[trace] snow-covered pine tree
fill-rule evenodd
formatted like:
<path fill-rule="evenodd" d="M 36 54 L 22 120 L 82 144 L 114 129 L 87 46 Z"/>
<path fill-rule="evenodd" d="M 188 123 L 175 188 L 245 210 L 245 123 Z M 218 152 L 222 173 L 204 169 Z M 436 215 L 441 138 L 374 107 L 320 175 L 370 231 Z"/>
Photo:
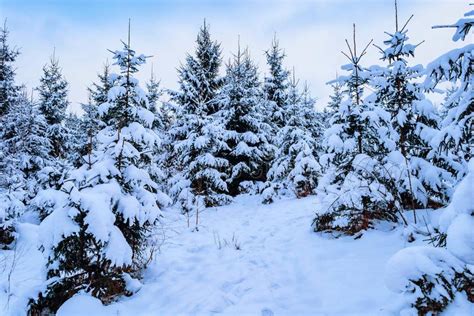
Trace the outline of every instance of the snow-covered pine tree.
<path fill-rule="evenodd" d="M 322 147 L 320 143 L 323 134 L 326 128 L 325 123 L 327 116 L 322 112 L 317 111 L 315 106 L 316 100 L 311 94 L 308 83 L 306 81 L 301 92 L 301 114 L 307 123 L 306 127 L 310 132 L 312 136 L 318 143 L 317 147 L 315 148 L 316 152 L 320 153 L 322 151 Z"/>
<path fill-rule="evenodd" d="M 119 295 L 134 291 L 126 286 L 132 277 L 137 277 L 147 258 L 146 248 L 147 236 L 160 216 L 160 211 L 156 183 L 152 181 L 147 171 L 152 158 L 153 149 L 160 140 L 152 128 L 154 116 L 147 108 L 146 94 L 140 87 L 134 75 L 146 60 L 145 55 L 139 55 L 131 48 L 129 39 L 122 50 L 113 51 L 114 64 L 120 68 L 120 74 L 115 76 L 114 86 L 109 90 L 107 102 L 100 105 L 99 112 L 109 118 L 105 127 L 100 130 L 97 136 L 97 148 L 92 155 L 92 164 L 87 163 L 69 173 L 69 177 L 60 190 L 47 190 L 40 192 L 34 200 L 36 206 L 50 209 L 49 214 L 41 223 L 39 231 L 42 248 L 48 259 L 46 288 L 31 305 L 32 312 L 49 311 L 55 312 L 61 304 L 79 291 L 85 291 L 98 298 L 105 303 L 109 303 Z"/>
<path fill-rule="evenodd" d="M 5 21 L 3 27 L 0 27 L 0 119 L 7 113 L 10 107 L 17 97 L 20 88 L 15 83 L 15 69 L 13 65 L 20 52 L 15 48 L 11 48 L 8 43 L 8 38 L 9 32 Z"/>
<path fill-rule="evenodd" d="M 350 73 L 346 76 L 338 76 L 337 83 L 342 85 L 344 98 L 330 120 L 330 126 L 324 133 L 323 141 L 324 151 L 319 161 L 324 169 L 324 174 L 319 180 L 317 191 L 319 199 L 317 214 L 313 222 L 315 231 L 334 231 L 349 234 L 355 234 L 372 227 L 379 220 L 397 222 L 395 202 L 395 196 L 390 192 L 387 180 L 387 174 L 381 162 L 382 157 L 387 153 L 388 144 L 384 140 L 384 134 L 387 130 L 387 113 L 364 99 L 364 87 L 369 80 L 370 72 L 363 68 L 360 62 L 371 42 L 358 54 L 356 45 L 354 24 L 353 47 L 346 41 L 350 52 L 345 54 L 351 62 L 347 65 L 343 65 L 342 69 Z"/>
<path fill-rule="evenodd" d="M 331 86 L 333 90 L 332 94 L 329 97 L 330 99 L 327 105 L 324 109 L 323 113 L 324 121 L 327 129 L 330 125 L 329 124 L 330 118 L 335 114 L 333 113 L 337 112 L 344 98 L 343 87 L 340 82 L 336 81 L 335 83 L 331 84 Z"/>
<path fill-rule="evenodd" d="M 83 136 L 85 134 L 83 129 L 82 122 L 82 118 L 78 116 L 74 113 L 67 113 L 64 122 L 64 126 L 67 131 L 67 138 L 64 145 L 65 153 L 65 157 L 68 162 L 76 167 L 80 166 L 82 163 L 82 152 L 84 148 L 86 142 Z"/>
<path fill-rule="evenodd" d="M 429 76 L 425 81 L 425 87 L 430 90 L 434 89 L 440 82 L 451 81 L 456 88 L 449 93 L 445 107 L 447 112 L 440 131 L 432 141 L 434 147 L 431 153 L 435 158 L 445 162 L 459 182 L 456 186 L 450 202 L 439 217 L 439 224 L 434 226 L 438 234 L 432 241 L 436 248 L 431 246 L 404 248 L 391 258 L 387 266 L 386 282 L 388 287 L 395 292 L 403 294 L 411 312 L 416 309 L 417 314 L 440 314 L 455 300 L 474 302 L 474 272 L 471 267 L 474 263 L 474 211 L 472 201 L 474 194 L 474 161 L 472 149 L 474 108 L 473 77 L 474 44 L 469 44 L 444 54 L 428 65 L 427 70 Z M 457 28 L 453 40 L 465 40 L 474 25 L 474 11 L 470 11 L 461 19 L 453 25 L 443 26 Z M 418 262 L 426 262 L 421 267 Z"/>
<path fill-rule="evenodd" d="M 25 91 L 19 93 L 4 117 L 4 130 L 3 149 L 5 156 L 3 160 L 4 188 L 0 192 L 0 243 L 5 243 L 12 240 L 15 223 L 26 210 L 31 200 L 39 190 L 47 186 L 47 182 L 44 178 L 43 170 L 51 165 L 49 154 L 51 147 L 47 134 L 47 125 L 45 119 L 39 112 L 36 104 L 28 99 Z"/>
<path fill-rule="evenodd" d="M 211 39 L 208 26 L 205 21 L 198 34 L 195 56 L 187 55 L 185 64 L 179 70 L 179 91 L 170 92 L 171 100 L 174 104 L 176 118 L 169 131 L 170 138 L 169 143 L 171 148 L 168 160 L 172 170 L 177 172 L 170 178 L 170 192 L 173 198 L 180 203 L 186 213 L 198 203 L 194 196 L 203 197 L 206 206 L 222 205 L 229 202 L 230 198 L 227 194 L 227 186 L 224 172 L 228 165 L 227 160 L 222 157 L 218 157 L 217 153 L 226 149 L 226 144 L 222 139 L 219 125 L 214 117 L 219 105 L 217 96 L 222 85 L 222 79 L 219 74 L 219 70 L 221 63 L 221 52 L 220 45 Z"/>
<path fill-rule="evenodd" d="M 455 89 L 450 90 L 443 105 L 445 115 L 441 125 L 441 130 L 432 140 L 431 144 L 434 149 L 430 154 L 455 176 L 458 181 L 464 176 L 467 170 L 467 161 L 474 157 L 474 148 L 473 144 L 474 134 L 474 71 L 473 67 L 474 61 L 474 44 L 470 43 L 463 47 L 452 50 L 442 55 L 428 65 L 426 71 L 428 75 L 425 82 L 425 89 L 432 90 L 443 82 L 450 82 Z M 470 11 L 461 19 L 452 25 L 436 27 L 448 27 L 456 29 L 453 41 L 465 40 L 473 33 L 474 11 Z"/>
<path fill-rule="evenodd" d="M 449 195 L 449 189 L 452 185 L 452 177 L 447 171 L 439 167 L 429 156 L 431 150 L 430 143 L 437 131 L 439 119 L 436 109 L 425 96 L 423 86 L 417 81 L 425 73 L 422 65 L 410 66 L 408 59 L 414 56 L 417 45 L 409 45 L 406 26 L 410 20 L 399 30 L 397 21 L 394 34 L 387 33 L 389 37 L 384 43 L 387 47 L 383 49 L 378 47 L 382 55 L 381 59 L 389 64 L 385 67 L 373 66 L 372 71 L 373 77 L 370 82 L 376 91 L 377 103 L 390 113 L 391 130 L 386 135 L 395 145 L 385 159 L 385 165 L 392 175 L 396 188 L 400 195 L 403 209 L 414 209 L 427 206 L 438 207 L 446 203 Z"/>
<path fill-rule="evenodd" d="M 289 71 L 284 68 L 283 61 L 286 56 L 282 49 L 279 47 L 279 43 L 275 36 L 272 42 L 271 48 L 264 52 L 269 70 L 269 74 L 265 76 L 263 86 L 263 92 L 265 100 L 265 110 L 268 114 L 267 121 L 273 129 L 275 136 L 279 129 L 284 127 L 286 124 L 284 116 L 287 105 L 290 84 Z"/>
<path fill-rule="evenodd" d="M 239 44 L 238 50 L 233 59 L 227 66 L 226 75 L 221 97 L 222 109 L 220 115 L 224 123 L 225 130 L 222 134 L 229 148 L 223 154 L 229 162 L 230 174 L 227 180 L 230 194 L 235 196 L 242 191 L 241 184 L 245 181 L 266 181 L 267 169 L 275 150 L 274 146 L 270 143 L 271 127 L 265 121 L 262 108 L 264 103 L 256 65 L 251 60 L 247 49 L 242 51 Z"/>
<path fill-rule="evenodd" d="M 298 82 L 293 74 L 293 79 L 290 83 L 288 91 L 286 105 L 282 118 L 286 124 L 278 132 L 276 139 L 277 149 L 273 163 L 267 174 L 267 181 L 270 181 L 269 187 L 262 192 L 264 204 L 272 202 L 277 194 L 284 194 L 289 191 L 299 197 L 303 197 L 313 193 L 317 185 L 317 179 L 320 175 L 321 169 L 318 160 L 318 139 L 315 139 L 311 131 L 311 127 L 318 124 L 314 107 L 314 103 L 310 101 L 311 99 L 307 85 L 301 93 L 298 88 Z M 323 130 L 322 126 L 318 126 L 320 132 Z"/>
<path fill-rule="evenodd" d="M 69 102 L 67 98 L 68 92 L 68 84 L 62 74 L 58 59 L 53 55 L 50 60 L 50 63 L 45 65 L 43 68 L 43 74 L 40 80 L 40 85 L 37 89 L 39 96 L 39 108 L 42 114 L 45 118 L 48 125 L 48 136 L 53 147 L 52 146 L 51 156 L 57 158 L 64 158 L 66 154 L 67 131 L 63 124 L 66 117 L 66 112 Z"/>
<path fill-rule="evenodd" d="M 154 113 L 155 119 L 153 127 L 161 135 L 165 130 L 169 128 L 170 120 L 163 111 L 163 106 L 160 102 L 160 98 L 163 94 L 163 90 L 160 86 L 160 80 L 157 80 L 152 67 L 150 78 L 146 84 L 147 92 L 147 97 L 149 106 L 149 110 Z"/>
<path fill-rule="evenodd" d="M 9 32 L 5 21 L 3 27 L 0 27 L 0 188 L 6 186 L 5 182 L 7 179 L 3 170 L 5 168 L 6 150 L 1 147 L 7 146 L 3 142 L 4 134 L 9 132 L 5 131 L 6 122 L 4 122 L 6 114 L 16 101 L 19 92 L 19 88 L 15 82 L 15 73 L 14 62 L 19 54 L 18 50 L 9 46 L 8 39 Z"/>

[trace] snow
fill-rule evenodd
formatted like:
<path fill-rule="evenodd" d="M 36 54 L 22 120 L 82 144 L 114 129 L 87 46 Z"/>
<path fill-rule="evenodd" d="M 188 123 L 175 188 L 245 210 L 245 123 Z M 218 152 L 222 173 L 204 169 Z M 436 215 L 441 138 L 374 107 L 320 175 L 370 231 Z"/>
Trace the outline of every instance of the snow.
<path fill-rule="evenodd" d="M 269 206 L 261 205 L 257 197 L 242 196 L 236 199 L 236 203 L 222 207 L 205 209 L 201 215 L 201 224 L 197 233 L 187 229 L 185 218 L 169 213 L 165 214 L 164 230 L 168 237 L 156 260 L 145 273 L 144 283 L 138 293 L 104 309 L 103 314 L 140 315 L 207 315 L 217 313 L 228 315 L 310 315 L 327 313 L 334 314 L 384 314 L 384 306 L 392 297 L 380 277 L 387 259 L 404 244 L 398 231 L 390 232 L 368 232 L 362 239 L 355 241 L 351 238 L 331 239 L 313 233 L 309 224 L 313 216 L 315 198 L 279 201 Z M 341 302 L 342 292 L 345 298 Z"/>
<path fill-rule="evenodd" d="M 67 316 L 96 315 L 100 315 L 106 313 L 106 311 L 100 300 L 89 295 L 83 293 L 79 293 L 74 296 L 61 306 L 57 312 L 57 316 Z"/>
<path fill-rule="evenodd" d="M 234 203 L 226 206 L 201 210 L 199 231 L 193 231 L 186 226 L 186 218 L 174 209 L 165 210 L 157 235 L 165 237 L 155 259 L 144 273 L 144 279 L 140 282 L 127 275 L 125 279 L 129 290 L 136 293 L 108 306 L 102 306 L 99 301 L 83 293 L 78 294 L 64 304 L 57 314 L 65 316 L 80 314 L 99 315 L 207 315 L 217 313 L 228 315 L 270 315 L 361 314 L 393 315 L 393 302 L 398 302 L 397 295 L 386 287 L 382 276 L 388 259 L 399 250 L 408 246 L 402 229 L 387 231 L 376 230 L 368 231 L 358 240 L 346 236 L 334 240 L 328 236 L 314 233 L 310 225 L 318 201 L 315 197 L 279 200 L 270 205 L 261 205 L 261 196 L 242 195 L 236 198 Z M 3 315 L 23 315 L 28 296 L 33 298 L 43 279 L 45 259 L 35 246 L 38 232 L 37 225 L 24 224 L 19 243 L 29 246 L 28 255 L 20 257 L 19 268 L 13 272 L 13 280 L 18 280 L 13 289 L 14 295 L 7 307 L 8 292 L 0 291 L 0 306 L 7 306 Z M 462 301 L 449 308 L 453 315 L 466 308 L 466 303 Z M 392 274 L 398 288 L 403 280 Z M 417 265 L 405 266 L 396 269 L 416 269 Z M 123 253 L 109 256 L 119 258 L 129 256 Z M 6 276 L 2 275 L 0 283 L 4 289 Z M 449 259 L 457 262 L 457 258 L 451 255 Z M 114 243 L 112 235 L 108 243 Z"/>

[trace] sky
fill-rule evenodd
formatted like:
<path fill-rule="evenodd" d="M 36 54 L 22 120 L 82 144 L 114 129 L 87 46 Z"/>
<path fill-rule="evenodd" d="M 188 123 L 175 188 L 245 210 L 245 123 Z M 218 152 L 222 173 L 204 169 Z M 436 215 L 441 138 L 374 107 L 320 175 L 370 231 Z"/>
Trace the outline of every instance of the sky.
<path fill-rule="evenodd" d="M 109 50 L 121 49 L 120 39 L 126 39 L 129 17 L 131 21 L 131 45 L 137 52 L 152 56 L 137 76 L 143 82 L 150 76 L 152 64 L 156 78 L 160 78 L 163 87 L 173 89 L 177 87 L 177 68 L 184 60 L 187 53 L 193 53 L 197 33 L 204 20 L 209 23 L 212 38 L 221 43 L 224 61 L 228 60 L 236 50 L 239 36 L 242 46 L 248 46 L 251 56 L 259 66 L 261 78 L 265 75 L 266 69 L 264 51 L 269 48 L 275 35 L 286 54 L 285 64 L 288 69 L 294 69 L 301 83 L 307 82 L 317 102 L 317 107 L 321 109 L 327 104 L 331 88 L 326 83 L 344 72 L 339 67 L 348 61 L 340 52 L 346 49 L 344 39 L 352 37 L 352 24 L 356 24 L 358 46 L 365 46 L 372 38 L 375 44 L 382 46 L 387 36 L 384 32 L 393 32 L 395 28 L 394 0 L 388 0 L 173 0 L 0 0 L 0 18 L 6 19 L 10 34 L 10 43 L 20 49 L 21 53 L 17 61 L 17 80 L 31 88 L 37 86 L 43 67 L 54 51 L 69 83 L 70 111 L 80 112 L 80 103 L 87 101 L 87 88 L 96 78 L 106 60 L 112 58 Z M 401 26 L 413 14 L 413 18 L 408 25 L 408 34 L 413 44 L 426 41 L 418 47 L 413 63 L 427 63 L 448 50 L 463 45 L 451 41 L 453 29 L 430 29 L 433 25 L 455 23 L 468 9 L 469 0 L 398 0 L 398 15 Z M 381 63 L 378 49 L 371 46 L 361 63 L 368 65 Z M 466 41 L 474 41 L 472 37 Z"/>

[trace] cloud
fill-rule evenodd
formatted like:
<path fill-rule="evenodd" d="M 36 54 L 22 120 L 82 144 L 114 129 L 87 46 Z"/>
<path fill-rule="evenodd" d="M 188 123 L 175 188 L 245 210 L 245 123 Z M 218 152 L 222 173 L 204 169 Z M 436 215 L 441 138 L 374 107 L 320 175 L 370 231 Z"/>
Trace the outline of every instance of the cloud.
<path fill-rule="evenodd" d="M 375 43 L 381 44 L 385 37 L 384 31 L 394 30 L 393 0 L 317 1 L 153 1 L 149 0 L 129 1 L 47 1 L 41 5 L 31 1 L 4 1 L 2 10 L 8 18 L 12 42 L 21 47 L 22 54 L 18 60 L 18 80 L 32 87 L 38 84 L 42 66 L 48 61 L 54 47 L 64 73 L 70 84 L 70 97 L 73 112 L 79 110 L 79 103 L 88 99 L 86 89 L 96 77 L 106 59 L 112 56 L 107 50 L 120 48 L 120 40 L 126 36 L 128 17 L 132 18 L 132 44 L 137 51 L 150 55 L 157 76 L 162 78 L 163 85 L 168 88 L 176 88 L 176 68 L 184 59 L 186 52 L 192 52 L 197 32 L 205 17 L 211 25 L 211 35 L 222 44 L 225 61 L 237 47 L 237 36 L 240 35 L 242 45 L 248 45 L 253 57 L 259 65 L 262 76 L 266 69 L 263 51 L 268 48 L 275 32 L 287 54 L 286 63 L 289 69 L 294 66 L 298 77 L 308 82 L 313 93 L 319 100 L 318 105 L 321 109 L 327 102 L 331 89 L 326 84 L 346 61 L 340 51 L 345 49 L 344 39 L 351 36 L 353 22 L 357 24 L 357 36 L 360 46 L 373 38 Z M 413 44 L 426 40 L 419 48 L 415 63 L 425 63 L 458 44 L 451 43 L 451 30 L 431 30 L 431 25 L 455 22 L 467 9 L 465 1 L 442 0 L 426 1 L 399 0 L 399 15 L 401 21 L 407 20 L 411 13 L 415 15 L 408 28 Z M 372 47 L 363 62 L 368 65 L 378 63 L 378 51 Z M 138 77 L 143 80 L 149 76 L 151 63 L 147 64 Z"/>

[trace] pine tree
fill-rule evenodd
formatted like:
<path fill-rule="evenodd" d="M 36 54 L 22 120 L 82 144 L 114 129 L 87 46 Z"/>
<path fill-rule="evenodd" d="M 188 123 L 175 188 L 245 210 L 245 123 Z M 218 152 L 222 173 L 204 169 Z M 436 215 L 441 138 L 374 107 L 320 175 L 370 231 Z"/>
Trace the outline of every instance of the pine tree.
<path fill-rule="evenodd" d="M 324 175 L 319 180 L 317 192 L 319 199 L 317 215 L 313 222 L 315 231 L 334 231 L 349 234 L 356 234 L 363 230 L 373 227 L 376 221 L 381 220 L 396 222 L 397 218 L 396 197 L 390 190 L 389 176 L 384 167 L 382 160 L 391 144 L 385 141 L 385 133 L 388 129 L 387 112 L 364 99 L 364 86 L 369 82 L 370 72 L 361 66 L 360 62 L 371 42 L 358 54 L 356 49 L 355 30 L 354 25 L 354 43 L 351 48 L 346 40 L 350 51 L 346 55 L 351 63 L 341 68 L 348 71 L 350 75 L 338 77 L 336 83 L 342 86 L 344 97 L 339 106 L 330 119 L 330 126 L 326 131 L 323 138 L 324 151 L 321 157 L 320 161 L 324 169 Z"/>
<path fill-rule="evenodd" d="M 312 135 L 311 127 L 318 125 L 314 108 L 314 104 L 311 99 L 307 85 L 301 93 L 298 88 L 298 82 L 294 77 L 293 72 L 293 79 L 290 83 L 290 87 L 288 93 L 287 103 L 283 117 L 285 126 L 279 130 L 276 139 L 278 148 L 272 165 L 268 172 L 267 178 L 271 183 L 269 188 L 265 189 L 262 193 L 265 203 L 272 202 L 275 195 L 284 193 L 289 190 L 299 197 L 303 197 L 314 193 L 320 173 L 320 166 L 318 160 L 317 151 L 319 147 L 316 140 Z M 320 125 L 316 127 L 321 131 L 323 127 Z"/>
<path fill-rule="evenodd" d="M 340 82 L 339 83 L 336 79 L 336 82 L 331 84 L 332 90 L 333 88 L 333 93 L 329 96 L 330 100 L 325 108 L 323 112 L 324 120 L 325 123 L 326 121 L 326 128 L 330 127 L 329 122 L 330 118 L 334 115 L 335 112 L 337 112 L 344 98 L 343 87 Z"/>
<path fill-rule="evenodd" d="M 155 117 L 154 125 L 154 129 L 161 134 L 163 134 L 165 130 L 169 129 L 171 123 L 171 119 L 169 115 L 167 115 L 166 110 L 162 103 L 160 102 L 160 98 L 164 92 L 160 85 L 160 81 L 156 79 L 155 75 L 152 69 L 150 78 L 146 84 L 147 90 L 147 97 L 149 106 L 149 110 L 154 113 Z"/>
<path fill-rule="evenodd" d="M 221 50 L 219 44 L 211 40 L 208 25 L 204 22 L 197 37 L 195 56 L 187 55 L 186 64 L 179 69 L 179 90 L 171 93 L 171 100 L 174 104 L 176 118 L 169 131 L 170 137 L 169 143 L 171 148 L 169 165 L 177 172 L 170 178 L 170 192 L 174 199 L 180 202 L 181 206 L 186 213 L 197 204 L 196 196 L 203 197 L 205 206 L 211 206 L 224 204 L 230 201 L 223 171 L 229 166 L 226 159 L 215 155 L 226 148 L 226 144 L 219 136 L 220 128 L 214 117 L 219 105 L 217 97 L 223 80 L 219 75 L 219 68 L 221 64 Z"/>
<path fill-rule="evenodd" d="M 40 85 L 37 89 L 39 96 L 39 108 L 42 114 L 45 118 L 48 125 L 48 136 L 53 147 L 52 146 L 51 156 L 57 158 L 64 158 L 66 153 L 67 131 L 63 125 L 66 117 L 66 110 L 69 103 L 67 99 L 68 89 L 68 84 L 62 75 L 58 60 L 56 60 L 54 54 L 51 58 L 50 63 L 43 67 L 43 74 L 40 80 Z"/>
<path fill-rule="evenodd" d="M 130 292 L 126 284 L 130 276 L 138 277 L 146 259 L 146 243 L 148 235 L 160 215 L 160 210 L 157 199 L 157 185 L 151 178 L 147 171 L 152 160 L 153 147 L 160 141 L 152 129 L 154 116 L 147 108 L 147 100 L 134 75 L 146 60 L 146 56 L 137 54 L 127 42 L 122 50 L 113 51 L 113 58 L 120 71 L 108 93 L 108 101 L 99 105 L 99 113 L 109 118 L 106 124 L 95 137 L 97 142 L 97 149 L 92 152 L 92 163 L 87 163 L 69 173 L 69 177 L 60 190 L 48 190 L 40 192 L 34 201 L 38 207 L 50 209 L 49 214 L 40 224 L 40 240 L 45 253 L 48 258 L 48 275 L 47 288 L 31 306 L 31 312 L 56 311 L 61 304 L 79 291 L 83 290 L 100 299 L 105 303 L 109 303 L 119 295 Z"/>
<path fill-rule="evenodd" d="M 49 153 L 51 146 L 47 137 L 47 125 L 45 119 L 39 112 L 36 104 L 29 100 L 24 91 L 19 93 L 14 104 L 5 115 L 4 137 L 3 150 L 6 157 L 3 161 L 4 183 L 4 191 L 0 191 L 0 236 L 0 243 L 6 243 L 13 240 L 13 232 L 15 223 L 26 210 L 31 200 L 39 190 L 48 186 L 44 176 L 45 171 L 51 167 Z"/>
<path fill-rule="evenodd" d="M 15 101 L 20 88 L 15 83 L 15 69 L 13 65 L 20 52 L 15 48 L 11 48 L 8 43 L 8 38 L 9 32 L 5 21 L 4 25 L 0 29 L 0 119 L 4 116 Z"/>
<path fill-rule="evenodd" d="M 289 77 L 290 73 L 288 70 L 284 69 L 283 61 L 286 56 L 282 49 L 279 46 L 279 44 L 276 38 L 274 38 L 270 49 L 264 52 L 269 70 L 268 75 L 264 78 L 263 91 L 266 104 L 265 109 L 266 113 L 270 113 L 268 119 L 268 123 L 275 129 L 274 131 L 275 135 L 279 129 L 285 126 L 284 114 L 287 106 L 290 83 Z"/>
<path fill-rule="evenodd" d="M 425 82 L 425 89 L 432 90 L 443 82 L 450 82 L 456 88 L 450 90 L 444 103 L 445 115 L 441 124 L 441 130 L 432 140 L 433 151 L 429 154 L 454 175 L 458 182 L 467 173 L 467 162 L 474 157 L 474 147 L 472 143 L 474 136 L 474 94 L 473 90 L 474 72 L 472 65 L 474 61 L 474 47 L 471 43 L 463 47 L 452 50 L 444 54 L 428 65 L 426 71 L 429 75 Z M 467 12 L 464 18 L 452 25 L 437 27 L 451 27 L 456 29 L 452 41 L 466 40 L 472 31 L 474 11 Z"/>
<path fill-rule="evenodd" d="M 222 107 L 220 115 L 224 123 L 225 130 L 222 135 L 227 144 L 228 149 L 222 153 L 229 161 L 230 173 L 227 181 L 231 195 L 237 195 L 243 189 L 239 186 L 246 181 L 265 181 L 268 165 L 274 153 L 274 147 L 270 144 L 271 127 L 265 123 L 262 112 L 263 100 L 261 86 L 258 78 L 257 67 L 252 61 L 247 50 L 242 51 L 239 46 L 237 53 L 227 67 L 226 75 L 221 97 Z"/>
<path fill-rule="evenodd" d="M 67 113 L 64 122 L 64 126 L 67 131 L 67 137 L 65 141 L 64 147 L 65 151 L 65 157 L 68 162 L 73 165 L 77 167 L 82 164 L 82 157 L 81 153 L 84 149 L 84 146 L 86 142 L 83 136 L 84 132 L 82 128 L 82 118 L 77 116 L 75 113 Z"/>
<path fill-rule="evenodd" d="M 438 127 L 439 117 L 436 110 L 429 100 L 425 98 L 423 87 L 417 80 L 424 74 L 423 66 L 409 66 L 408 58 L 414 56 L 417 45 L 409 44 L 406 27 L 408 21 L 402 29 L 398 29 L 398 22 L 394 34 L 387 33 L 390 37 L 383 43 L 387 46 L 385 49 L 379 48 L 382 55 L 381 59 L 388 63 L 387 67 L 373 67 L 373 75 L 372 84 L 376 91 L 377 101 L 390 115 L 391 128 L 386 137 L 394 142 L 394 147 L 386 157 L 386 167 L 391 173 L 402 199 L 402 208 L 407 209 L 414 209 L 427 206 L 436 207 L 446 203 L 452 178 L 448 172 L 436 165 L 436 162 L 429 158 L 430 142 L 436 133 Z"/>

